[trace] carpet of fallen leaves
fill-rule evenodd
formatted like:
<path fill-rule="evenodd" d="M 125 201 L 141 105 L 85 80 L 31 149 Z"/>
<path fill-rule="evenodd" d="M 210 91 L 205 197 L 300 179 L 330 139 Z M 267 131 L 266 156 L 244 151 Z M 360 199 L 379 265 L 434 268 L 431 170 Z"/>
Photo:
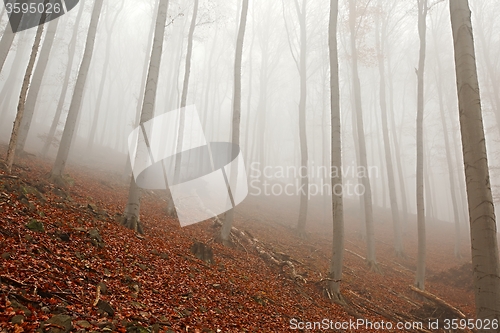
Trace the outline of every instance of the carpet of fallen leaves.
<path fill-rule="evenodd" d="M 306 238 L 298 238 L 292 228 L 296 221 L 296 206 L 285 197 L 272 201 L 249 197 L 237 210 L 235 226 L 250 232 L 272 251 L 286 254 L 296 266 L 297 272 L 306 278 L 306 282 L 294 281 L 279 268 L 269 265 L 250 249 L 227 248 L 213 241 L 216 230 L 210 220 L 181 229 L 177 220 L 167 217 L 163 195 L 145 190 L 141 206 L 141 218 L 146 235 L 140 236 L 118 224 L 115 219 L 123 212 L 128 192 L 127 183 L 118 173 L 75 166 L 67 167 L 69 187 L 59 188 L 46 180 L 51 166 L 50 161 L 28 156 L 19 159 L 10 178 L 0 170 L 0 332 L 64 332 L 63 327 L 50 323 L 49 319 L 58 314 L 65 314 L 71 317 L 74 332 L 291 332 L 290 321 L 317 322 L 326 319 L 336 322 L 355 321 L 360 318 L 375 322 L 424 320 L 424 331 L 429 318 L 446 318 L 447 311 L 415 295 L 408 286 L 413 285 L 416 253 L 415 221 L 409 221 L 405 235 L 405 258 L 393 255 L 390 216 L 386 208 L 375 211 L 377 227 L 377 252 L 381 273 L 371 272 L 364 263 L 365 244 L 358 234 L 359 223 L 355 208 L 346 204 L 346 248 L 342 292 L 349 305 L 345 308 L 329 301 L 325 294 L 322 279 L 327 274 L 331 249 L 331 226 L 311 217 L 310 230 Z M 469 318 L 474 318 L 474 305 L 468 239 L 463 231 L 462 259 L 454 258 L 451 225 L 436 222 L 428 226 L 427 290 L 460 310 Z M 214 263 L 208 264 L 196 258 L 189 249 L 196 240 L 213 247 Z M 366 329 L 321 329 L 298 330 L 304 332 L 371 331 Z M 44 230 L 29 230 L 40 226 L 39 221 Z M 401 332 L 406 330 L 394 329 L 385 331 Z"/>

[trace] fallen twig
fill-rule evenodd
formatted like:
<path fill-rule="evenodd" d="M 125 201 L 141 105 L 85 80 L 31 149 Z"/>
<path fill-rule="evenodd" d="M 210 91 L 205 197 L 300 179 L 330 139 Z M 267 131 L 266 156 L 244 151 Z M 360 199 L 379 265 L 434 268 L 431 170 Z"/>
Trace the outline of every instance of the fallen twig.
<path fill-rule="evenodd" d="M 6 178 L 9 179 L 19 179 L 19 177 L 18 176 L 14 176 L 5 174 L 0 174 L 0 179 Z"/>
<path fill-rule="evenodd" d="M 101 286 L 99 285 L 97 285 L 96 296 L 96 298 L 93 304 L 93 306 L 96 306 L 98 303 L 100 299 Z"/>

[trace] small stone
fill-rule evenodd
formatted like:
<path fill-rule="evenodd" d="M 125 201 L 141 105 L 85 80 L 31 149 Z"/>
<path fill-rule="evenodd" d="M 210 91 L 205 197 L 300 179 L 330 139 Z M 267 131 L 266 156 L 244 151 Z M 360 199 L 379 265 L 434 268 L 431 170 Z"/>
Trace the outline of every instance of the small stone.
<path fill-rule="evenodd" d="M 48 332 L 53 333 L 66 333 L 70 332 L 73 327 L 72 324 L 72 320 L 71 316 L 67 315 L 60 314 L 54 316 L 45 322 L 47 324 L 52 324 L 56 327 L 51 327 Z"/>
<path fill-rule="evenodd" d="M 147 270 L 147 266 L 143 264 L 139 263 L 136 265 L 139 267 L 143 270 Z"/>
<path fill-rule="evenodd" d="M 100 290 L 101 294 L 106 295 L 108 292 L 107 285 L 103 282 L 102 281 L 98 283 L 98 287 L 100 287 Z"/>
<path fill-rule="evenodd" d="M 61 240 L 65 242 L 69 242 L 70 240 L 70 235 L 69 233 L 61 232 L 62 233 L 58 233 L 57 237 L 58 236 Z"/>
<path fill-rule="evenodd" d="M 220 289 L 221 285 L 219 284 L 213 284 L 213 286 L 212 284 L 213 288 L 218 289 Z"/>
<path fill-rule="evenodd" d="M 159 257 L 165 260 L 168 260 L 169 259 L 169 255 L 166 253 L 161 253 L 160 252 Z"/>
<path fill-rule="evenodd" d="M 11 322 L 13 324 L 22 324 L 24 322 L 25 318 L 23 315 L 14 315 L 16 316 L 12 317 Z"/>
<path fill-rule="evenodd" d="M 7 260 L 11 259 L 11 254 L 7 252 L 3 253 L 2 253 L 1 257 L 3 257 L 1 258 Z"/>
<path fill-rule="evenodd" d="M 79 320 L 81 321 L 76 321 L 75 324 L 80 327 L 85 328 L 90 328 L 92 326 L 88 321 L 84 320 Z"/>
<path fill-rule="evenodd" d="M 99 300 L 97 304 L 97 306 L 99 309 L 104 311 L 110 315 L 113 316 L 115 311 L 109 303 L 105 301 L 101 300 Z"/>

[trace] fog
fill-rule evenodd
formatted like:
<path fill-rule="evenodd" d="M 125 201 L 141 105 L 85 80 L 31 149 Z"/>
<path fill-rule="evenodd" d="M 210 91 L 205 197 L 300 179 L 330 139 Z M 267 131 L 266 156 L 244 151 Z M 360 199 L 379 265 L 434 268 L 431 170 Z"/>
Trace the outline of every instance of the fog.
<path fill-rule="evenodd" d="M 298 17 L 292 1 L 263 3 L 250 2 L 242 65 L 242 86 L 241 147 L 249 177 L 249 195 L 265 192 L 263 182 L 284 184 L 267 191 L 271 200 L 275 194 L 281 195 L 286 184 L 295 184 L 300 171 L 299 116 L 300 75 L 298 65 L 300 38 Z M 390 205 L 383 145 L 379 93 L 379 77 L 375 44 L 375 20 L 384 22 L 383 40 L 389 115 L 389 135 L 398 141 L 398 150 L 392 145 L 393 162 L 401 165 L 409 214 L 416 213 L 415 187 L 416 151 L 415 136 L 418 48 L 417 13 L 416 3 L 411 1 L 357 1 L 356 27 L 364 125 L 374 205 L 385 208 Z M 127 158 L 127 137 L 135 126 L 145 65 L 149 57 L 148 47 L 155 10 L 154 3 L 128 1 L 111 1 L 104 4 L 78 123 L 77 135 L 71 150 L 71 161 L 99 167 L 113 168 L 117 173 L 124 172 Z M 461 219 L 466 220 L 465 185 L 461 152 L 453 56 L 453 48 L 448 7 L 439 1 L 430 5 L 427 21 L 427 48 L 425 68 L 424 153 L 426 214 L 430 223 L 435 220 L 454 222 L 443 135 L 449 135 L 454 171 Z M 235 5 L 211 1 L 201 1 L 194 36 L 190 84 L 187 103 L 196 106 L 202 120 L 207 141 L 230 141 L 235 38 L 238 25 Z M 320 198 L 328 208 L 331 194 L 324 186 L 333 171 L 330 167 L 329 67 L 327 50 L 328 4 L 316 0 L 307 4 L 307 85 L 306 124 L 311 197 Z M 73 65 L 57 133 L 61 135 L 85 42 L 92 2 L 83 2 L 85 7 L 81 21 L 75 28 L 78 7 L 61 17 L 40 93 L 37 100 L 34 119 L 28 138 L 28 152 L 37 154 L 46 136 L 58 105 L 73 31 L 78 29 Z M 496 34 L 498 23 L 494 18 L 500 6 L 494 1 L 472 2 L 476 50 L 493 192 L 498 203 L 499 177 L 499 124 L 497 78 L 497 57 L 499 45 Z M 178 108 L 182 89 L 188 30 L 192 13 L 191 2 L 170 1 L 155 109 L 156 116 Z M 347 2 L 341 0 L 339 12 L 339 46 L 344 182 L 354 190 L 344 192 L 345 200 L 360 200 L 354 189 L 359 179 L 353 128 L 353 103 Z M 17 34 L 0 77 L 2 102 L 1 139 L 8 142 L 24 73 L 35 31 L 31 29 Z M 332 219 L 330 209 L 321 209 L 321 219 L 325 224 Z M 448 132 L 443 133 L 440 106 L 444 111 Z M 88 144 L 93 126 L 97 126 L 92 145 Z M 401 191 L 401 179 L 395 174 L 397 192 Z M 105 156 L 109 154 L 117 154 L 112 164 Z M 6 24 L 7 16 L 3 13 L 2 26 Z M 49 154 L 54 156 L 57 150 L 53 146 Z M 403 200 L 399 193 L 398 199 L 400 208 Z"/>

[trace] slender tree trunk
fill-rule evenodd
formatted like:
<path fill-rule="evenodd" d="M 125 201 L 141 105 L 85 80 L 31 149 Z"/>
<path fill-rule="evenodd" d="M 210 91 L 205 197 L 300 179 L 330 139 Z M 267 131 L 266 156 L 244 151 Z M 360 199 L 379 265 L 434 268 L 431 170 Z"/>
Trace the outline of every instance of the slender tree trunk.
<path fill-rule="evenodd" d="M 368 168 L 365 137 L 363 121 L 361 97 L 361 88 L 358 70 L 358 57 L 356 43 L 356 8 L 354 0 L 349 0 L 349 16 L 350 38 L 350 44 L 352 63 L 352 70 L 353 88 L 355 105 L 354 112 L 356 112 L 356 124 L 358 136 L 359 152 L 359 165 L 364 171 L 364 176 L 361 180 L 364 189 L 364 193 L 363 197 L 366 229 L 367 253 L 367 263 L 372 270 L 379 271 L 379 269 L 376 258 L 375 247 L 375 238 L 373 218 L 372 196 Z"/>
<path fill-rule="evenodd" d="M 337 39 L 338 0 L 330 0 L 330 7 L 329 30 L 329 50 L 330 72 L 331 116 L 331 169 L 341 170 L 342 166 L 342 149 L 341 126 L 339 77 L 338 62 Z M 332 256 L 329 271 L 329 291 L 335 301 L 344 302 L 340 290 L 340 283 L 342 279 L 342 271 L 344 247 L 344 229 L 343 208 L 342 175 L 338 175 L 331 178 L 332 190 L 333 237 Z"/>
<path fill-rule="evenodd" d="M 309 158 L 308 156 L 307 133 L 306 115 L 307 91 L 307 37 L 306 6 L 307 0 L 302 0 L 302 8 L 299 8 L 299 4 L 298 0 L 294 0 L 300 27 L 300 58 L 299 62 L 300 86 L 299 117 L 299 128 L 300 150 L 300 165 L 301 191 L 299 213 L 298 223 L 297 227 L 299 235 L 304 235 L 307 217 L 309 193 L 309 176 L 307 171 Z"/>
<path fill-rule="evenodd" d="M 180 105 L 181 109 L 186 107 L 189 84 L 190 73 L 191 69 L 191 63 L 193 43 L 193 37 L 196 24 L 199 0 L 194 0 L 193 14 L 188 35 L 188 40 L 187 51 L 186 55 L 184 77 L 183 86 Z M 185 116 L 184 112 L 180 112 L 180 117 L 178 133 L 176 153 L 182 151 L 183 139 L 183 133 L 185 125 Z M 176 183 L 178 182 L 178 178 L 180 174 L 181 163 L 182 163 L 180 155 L 179 154 L 175 161 L 174 178 Z"/>
<path fill-rule="evenodd" d="M 444 107 L 442 85 L 441 75 L 438 73 L 443 73 L 439 71 L 436 76 L 438 88 L 438 95 L 439 103 L 440 115 L 444 138 L 448 171 L 450 188 L 450 192 L 452 204 L 454 221 L 455 229 L 455 242 L 454 253 L 457 258 L 461 258 L 460 247 L 461 240 L 460 231 L 460 219 L 456 194 L 457 187 L 455 181 L 453 162 L 451 154 L 451 147 L 449 142 L 448 131 L 448 126 L 446 122 L 444 111 Z M 441 64 L 439 56 L 439 53 L 437 53 L 438 70 L 441 69 Z"/>
<path fill-rule="evenodd" d="M 149 29 L 148 42 L 146 48 L 146 54 L 145 59 L 143 63 L 141 83 L 139 92 L 139 96 L 137 101 L 136 114 L 135 120 L 133 124 L 134 127 L 139 125 L 141 113 L 145 90 L 146 81 L 148 72 L 148 68 L 150 60 L 147 53 L 152 47 L 156 22 L 155 18 L 157 14 L 159 0 L 156 0 L 153 6 L 153 18 L 150 25 Z M 132 171 L 130 161 L 128 157 L 125 162 L 124 173 L 124 177 L 130 177 Z"/>
<path fill-rule="evenodd" d="M 380 85 L 379 83 L 380 90 L 379 91 L 380 95 L 379 99 L 380 105 L 382 124 L 382 129 L 386 166 L 391 210 L 393 223 L 394 241 L 394 251 L 397 256 L 402 256 L 404 251 L 403 252 L 402 235 L 399 214 L 396 189 L 394 177 L 394 173 L 391 150 L 390 144 L 387 113 L 386 88 L 384 50 L 384 39 L 386 36 L 386 26 L 383 22 L 381 28 L 380 18 L 377 16 L 376 29 L 376 44 L 379 73 Z M 382 4 L 379 0 L 379 7 L 382 8 Z"/>
<path fill-rule="evenodd" d="M 472 259 L 477 320 L 482 320 L 486 319 L 500 321 L 500 274 L 499 251 L 497 241 L 497 228 L 495 218 L 494 205 L 490 185 L 490 181 L 479 90 L 471 18 L 471 14 L 467 0 L 452 0 L 450 4 L 450 12 L 454 43 L 456 73 L 460 120 L 468 200 L 470 223 Z M 482 329 L 477 332 L 490 332 L 491 330 Z"/>
<path fill-rule="evenodd" d="M 18 140 L 16 148 L 16 153 L 20 153 L 24 150 L 29 131 L 35 110 L 37 100 L 42 84 L 43 79 L 48 63 L 50 54 L 54 40 L 59 20 L 56 19 L 49 22 L 40 53 L 40 56 L 35 69 L 32 80 L 30 84 L 27 98 L 25 112 L 20 127 Z"/>
<path fill-rule="evenodd" d="M 243 46 L 249 2 L 249 0 L 242 0 L 242 6 L 241 15 L 236 46 L 235 62 L 234 69 L 234 89 L 233 108 L 232 131 L 232 141 L 233 145 L 239 146 L 240 140 L 240 128 L 241 106 L 241 71 Z M 234 207 L 226 213 L 221 231 L 221 239 L 224 244 L 229 244 L 230 240 L 230 234 L 234 217 Z M 232 178 L 236 176 L 236 175 L 233 169 L 230 176 Z M 235 183 L 231 181 L 230 184 Z"/>
<path fill-rule="evenodd" d="M 65 75 L 60 95 L 59 97 L 55 115 L 50 128 L 42 150 L 42 156 L 46 156 L 51 145 L 53 143 L 56 132 L 56 130 L 60 120 L 63 107 L 68 88 L 69 83 L 71 75 L 76 48 L 77 41 L 78 35 L 78 28 L 80 24 L 83 12 L 84 6 L 80 6 L 78 12 L 75 22 L 72 35 L 71 41 L 68 47 L 68 61 Z"/>
<path fill-rule="evenodd" d="M 417 147 L 416 186 L 417 214 L 418 244 L 418 250 L 417 267 L 415 284 L 418 289 L 425 290 L 425 272 L 426 250 L 425 216 L 424 195 L 424 173 L 423 132 L 424 94 L 424 71 L 426 47 L 426 27 L 427 5 L 427 0 L 417 0 L 418 4 L 418 31 L 420 39 L 420 44 L 419 61 L 417 73 L 418 86 L 417 91 L 417 112 L 416 133 Z"/>
<path fill-rule="evenodd" d="M 99 115 L 102 113 L 101 108 L 102 99 L 104 92 L 109 70 L 108 70 L 111 57 L 112 33 L 118 17 L 122 10 L 125 2 L 120 2 L 120 7 L 115 11 L 114 9 L 113 11 L 115 15 L 111 24 L 111 25 L 106 27 L 106 36 L 107 34 L 105 57 L 103 68 L 103 74 L 101 78 L 98 93 L 97 99 L 95 105 L 91 128 L 87 145 L 87 151 L 89 154 L 92 150 L 95 141 L 95 136 L 97 128 L 99 121 Z M 108 108 L 104 109 L 107 114 L 111 111 Z M 117 138 L 121 136 L 116 135 Z"/>
<path fill-rule="evenodd" d="M 80 112 L 86 81 L 90 66 L 94 47 L 98 24 L 103 2 L 103 0 L 96 0 L 93 9 L 83 57 L 80 67 L 68 115 L 55 162 L 51 172 L 51 177 L 55 182 L 64 183 L 62 180 L 62 175 L 65 168 L 77 122 L 77 119 Z"/>
<path fill-rule="evenodd" d="M 9 144 L 7 152 L 6 163 L 8 173 L 11 173 L 14 162 L 19 132 L 25 109 L 25 105 L 29 87 L 31 78 L 35 64 L 43 32 L 44 24 L 39 24 L 36 33 L 30 57 L 25 74 L 17 108 L 17 114 L 15 119 Z M 46 14 L 42 12 L 40 23 L 45 21 Z M 46 5 L 49 0 L 45 0 L 43 4 Z"/>
<path fill-rule="evenodd" d="M 145 89 L 140 120 L 140 126 L 143 127 L 143 124 L 153 118 L 158 82 L 165 32 L 165 26 L 167 15 L 169 0 L 160 0 L 159 2 L 154 35 Z M 128 200 L 121 222 L 125 226 L 137 232 L 143 233 L 142 225 L 140 223 L 140 190 L 135 181 L 134 175 L 132 175 L 130 183 Z M 147 147 L 151 155 L 151 148 L 147 142 Z"/>

